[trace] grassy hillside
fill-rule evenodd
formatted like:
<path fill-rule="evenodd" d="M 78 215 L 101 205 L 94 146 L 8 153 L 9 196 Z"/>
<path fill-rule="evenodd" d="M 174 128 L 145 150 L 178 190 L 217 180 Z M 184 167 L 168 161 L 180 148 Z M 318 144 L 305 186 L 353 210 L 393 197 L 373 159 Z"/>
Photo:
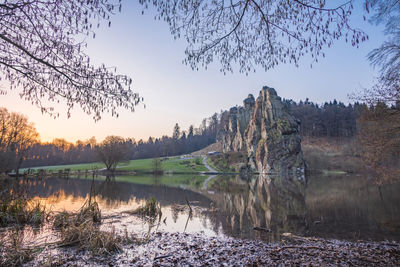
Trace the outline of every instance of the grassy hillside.
<path fill-rule="evenodd" d="M 247 161 L 247 157 L 246 153 L 242 152 L 228 152 L 226 153 L 222 153 L 215 155 L 209 156 L 207 159 L 208 164 L 215 169 L 222 172 L 239 172 L 241 166 L 245 165 Z"/>
<path fill-rule="evenodd" d="M 309 171 L 322 171 L 330 173 L 360 173 L 365 171 L 365 166 L 362 161 L 358 151 L 360 151 L 354 139 L 315 138 L 303 138 L 302 143 L 303 154 L 308 166 Z"/>
<path fill-rule="evenodd" d="M 61 170 L 69 169 L 72 171 L 78 171 L 78 170 L 82 171 L 87 170 L 100 169 L 105 168 L 105 165 L 103 163 L 97 162 L 95 163 L 90 163 L 76 164 L 64 165 L 44 166 L 28 168 L 24 168 L 20 170 L 21 173 L 26 170 L 29 169 L 33 169 L 35 170 L 40 169 L 44 169 L 46 170 L 55 172 Z"/>
<path fill-rule="evenodd" d="M 171 158 L 161 158 L 162 166 L 164 172 L 185 173 L 204 171 L 208 171 L 207 170 L 202 163 L 201 157 L 191 158 L 169 157 Z M 153 159 L 141 159 L 137 160 L 134 160 L 123 162 L 118 165 L 117 170 L 129 171 L 144 172 L 152 172 L 153 168 Z M 105 164 L 99 162 L 97 163 L 76 164 L 70 165 L 66 165 L 46 166 L 42 167 L 32 168 L 30 169 L 43 169 L 55 172 L 61 170 L 69 169 L 72 171 L 80 171 L 97 169 L 101 169 L 105 168 Z M 22 172 L 27 169 L 22 169 L 21 172 Z"/>

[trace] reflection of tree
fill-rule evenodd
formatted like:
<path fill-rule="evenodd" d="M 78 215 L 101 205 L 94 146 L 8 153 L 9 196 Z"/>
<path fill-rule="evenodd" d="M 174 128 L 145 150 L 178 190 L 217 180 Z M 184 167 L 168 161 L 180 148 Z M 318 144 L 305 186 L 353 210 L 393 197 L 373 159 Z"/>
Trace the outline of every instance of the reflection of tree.
<path fill-rule="evenodd" d="M 400 187 L 399 183 L 379 185 L 372 183 L 362 176 L 347 176 L 342 177 L 332 176 L 327 176 L 311 177 L 310 182 L 308 185 L 306 202 L 307 206 L 307 219 L 308 223 L 307 235 L 317 235 L 325 238 L 368 239 L 378 239 L 400 240 L 400 233 L 398 230 L 400 226 L 400 197 L 399 193 Z M 385 197 L 381 198 L 380 193 Z"/>
<path fill-rule="evenodd" d="M 152 184 L 155 185 L 161 185 L 161 177 L 158 173 L 154 172 L 156 173 L 153 173 L 152 178 Z"/>
<path fill-rule="evenodd" d="M 158 176 L 163 173 L 162 166 L 162 162 L 160 158 L 156 157 L 154 159 L 153 157 L 152 164 L 152 170 L 154 175 L 157 176 Z"/>
<path fill-rule="evenodd" d="M 94 188 L 96 196 L 112 203 L 127 203 L 133 199 L 142 200 L 146 200 L 153 196 L 163 206 L 175 204 L 186 205 L 186 197 L 190 201 L 198 201 L 198 205 L 204 207 L 209 207 L 209 199 L 199 193 L 193 192 L 185 189 L 162 186 L 144 185 L 118 181 L 118 176 L 110 176 L 103 181 L 97 180 L 94 181 Z M 65 193 L 65 197 L 76 198 L 85 198 L 90 191 L 91 184 L 91 180 L 87 179 L 69 179 L 51 178 L 40 180 L 27 178 L 25 179 L 19 179 L 20 183 L 24 185 L 31 196 L 37 196 L 43 198 L 47 198 L 54 195 L 62 189 Z"/>
<path fill-rule="evenodd" d="M 193 219 L 193 211 L 190 209 L 188 214 L 184 229 L 184 233 L 186 231 L 188 224 L 189 220 L 192 221 Z"/>
<path fill-rule="evenodd" d="M 172 218 L 174 223 L 176 223 L 179 215 L 179 211 L 180 210 L 171 208 Z"/>
<path fill-rule="evenodd" d="M 102 182 L 95 190 L 95 194 L 101 196 L 103 200 L 105 200 L 106 204 L 110 207 L 114 206 L 114 207 L 118 206 L 121 202 L 121 199 L 118 199 L 118 195 L 120 195 L 120 187 L 116 181 L 115 176 L 113 175 L 107 175 L 105 181 Z"/>

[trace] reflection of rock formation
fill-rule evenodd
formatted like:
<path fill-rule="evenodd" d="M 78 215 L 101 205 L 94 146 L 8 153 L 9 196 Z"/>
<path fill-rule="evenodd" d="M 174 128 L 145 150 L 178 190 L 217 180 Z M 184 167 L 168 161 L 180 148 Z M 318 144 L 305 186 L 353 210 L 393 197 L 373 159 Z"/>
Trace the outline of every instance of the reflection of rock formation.
<path fill-rule="evenodd" d="M 246 150 L 248 155 L 248 163 L 251 168 L 260 172 L 267 172 L 274 171 L 278 172 L 287 171 L 291 173 L 296 172 L 303 173 L 305 165 L 301 149 L 301 141 L 299 133 L 299 123 L 287 110 L 281 101 L 281 99 L 273 88 L 265 87 L 260 91 L 259 97 L 255 101 L 253 96 L 249 95 L 244 101 L 244 107 L 232 107 L 229 112 L 229 117 L 224 128 L 224 132 L 220 134 L 224 152 L 233 151 L 241 151 Z"/>
<path fill-rule="evenodd" d="M 225 215 L 220 217 L 218 224 L 221 223 L 225 231 L 239 237 L 255 237 L 262 234 L 252 230 L 256 226 L 271 229 L 272 233 L 268 237 L 275 241 L 282 232 L 299 232 L 305 225 L 305 185 L 303 181 L 299 180 L 295 177 L 271 177 L 264 175 L 260 175 L 259 177 L 251 179 L 248 184 L 243 185 L 244 189 L 241 192 L 229 193 L 229 189 L 225 192 L 214 196 L 218 208 L 222 209 Z"/>

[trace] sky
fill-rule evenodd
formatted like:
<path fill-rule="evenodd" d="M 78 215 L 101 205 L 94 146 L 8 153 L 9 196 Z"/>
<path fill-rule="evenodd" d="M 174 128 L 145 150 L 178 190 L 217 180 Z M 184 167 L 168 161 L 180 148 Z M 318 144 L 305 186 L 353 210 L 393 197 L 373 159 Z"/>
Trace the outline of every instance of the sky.
<path fill-rule="evenodd" d="M 96 122 L 77 107 L 73 110 L 71 118 L 67 118 L 65 103 L 53 104 L 60 113 L 60 117 L 56 119 L 41 113 L 38 108 L 19 98 L 18 90 L 8 91 L 7 95 L 0 95 L 0 105 L 11 111 L 19 112 L 26 115 L 33 122 L 43 141 L 50 141 L 55 138 L 63 138 L 71 142 L 88 139 L 94 135 L 99 142 L 109 135 L 114 135 L 147 140 L 149 136 L 156 137 L 171 135 L 175 123 L 179 124 L 182 130 L 187 130 L 192 123 L 196 128 L 203 119 L 223 110 L 242 103 L 243 99 L 250 93 L 256 97 L 263 86 L 273 87 L 281 97 L 298 101 L 308 97 L 312 102 L 321 103 L 335 99 L 346 103 L 353 102 L 347 95 L 371 86 L 378 73 L 370 65 L 367 59 L 367 53 L 380 45 L 385 39 L 382 29 L 372 25 L 362 19 L 363 12 L 361 7 L 362 1 L 356 1 L 352 25 L 362 29 L 369 35 L 369 41 L 362 43 L 358 49 L 340 39 L 330 48 L 324 49 L 326 56 L 310 67 L 312 60 L 308 57 L 301 59 L 299 67 L 282 64 L 272 70 L 266 72 L 261 68 L 247 76 L 237 72 L 224 74 L 220 72 L 218 62 L 214 62 L 205 70 L 194 71 L 182 63 L 186 43 L 183 39 L 174 40 L 166 23 L 162 21 L 154 20 L 155 13 L 150 10 L 142 14 L 142 8 L 134 2 L 124 1 L 121 12 L 112 17 L 112 27 L 101 27 L 96 33 L 96 38 L 87 40 L 88 44 L 87 53 L 95 65 L 103 63 L 107 66 L 116 67 L 118 73 L 127 75 L 133 78 L 133 89 L 143 97 L 145 106 L 139 105 L 134 113 L 122 109 L 118 118 L 105 113 L 101 120 Z"/>

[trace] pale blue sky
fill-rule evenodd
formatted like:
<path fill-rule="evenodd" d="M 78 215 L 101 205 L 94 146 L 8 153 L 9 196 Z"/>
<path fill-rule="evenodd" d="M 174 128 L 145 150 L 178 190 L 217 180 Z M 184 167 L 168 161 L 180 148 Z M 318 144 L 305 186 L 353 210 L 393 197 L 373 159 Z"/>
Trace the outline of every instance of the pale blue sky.
<path fill-rule="evenodd" d="M 296 101 L 307 98 L 318 103 L 335 99 L 348 103 L 348 94 L 371 85 L 376 74 L 366 58 L 368 52 L 383 42 L 384 38 L 381 29 L 362 21 L 361 7 L 357 6 L 353 24 L 369 33 L 369 41 L 364 43 L 357 49 L 341 40 L 329 49 L 325 49 L 326 57 L 321 59 L 310 68 L 311 58 L 302 58 L 299 68 L 289 65 L 281 65 L 267 72 L 261 69 L 248 76 L 238 73 L 223 75 L 219 70 L 219 66 L 216 61 L 205 70 L 195 71 L 183 64 L 185 44 L 185 40 L 174 40 L 165 22 L 153 20 L 154 13 L 150 10 L 141 15 L 141 6 L 125 1 L 121 13 L 113 16 L 111 28 L 103 27 L 97 31 L 95 39 L 88 40 L 87 52 L 92 58 L 92 62 L 96 64 L 104 63 L 108 66 L 116 66 L 119 73 L 133 77 L 133 88 L 145 99 L 146 109 L 141 106 L 133 113 L 122 110 L 119 118 L 113 118 L 109 115 L 104 115 L 102 120 L 96 123 L 76 107 L 71 118 L 67 120 L 63 103 L 55 107 L 62 112 L 59 118 L 55 120 L 41 113 L 29 103 L 19 99 L 17 90 L 1 97 L 1 105 L 12 111 L 16 111 L 26 114 L 35 124 L 43 139 L 48 140 L 58 137 L 65 138 L 70 141 L 81 140 L 95 136 L 99 140 L 110 134 L 146 139 L 150 136 L 160 137 L 165 134 L 171 135 L 173 126 L 177 121 L 184 130 L 191 124 L 198 126 L 203 118 L 211 116 L 215 112 L 237 105 L 250 93 L 257 96 L 260 89 L 265 85 L 275 88 L 281 97 L 290 98 Z M 357 5 L 362 5 L 361 0 Z"/>

